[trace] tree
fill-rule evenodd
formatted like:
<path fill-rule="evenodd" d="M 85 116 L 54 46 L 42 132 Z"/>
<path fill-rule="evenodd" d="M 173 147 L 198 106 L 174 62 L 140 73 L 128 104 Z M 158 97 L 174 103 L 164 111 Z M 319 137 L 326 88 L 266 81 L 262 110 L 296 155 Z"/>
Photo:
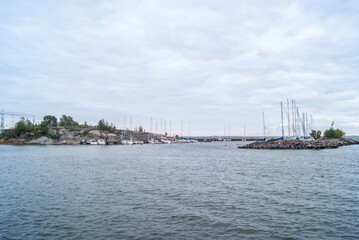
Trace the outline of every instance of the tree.
<path fill-rule="evenodd" d="M 71 116 L 62 115 L 61 119 L 60 117 L 60 121 L 59 125 L 62 126 L 76 126 L 79 124 L 76 121 L 75 122 Z"/>
<path fill-rule="evenodd" d="M 111 128 L 106 124 L 107 122 L 103 119 L 99 120 L 99 121 L 97 125 L 97 127 L 99 130 L 103 130 L 107 131 Z"/>
<path fill-rule="evenodd" d="M 58 125 L 57 120 L 58 119 L 54 116 L 51 115 L 47 115 L 43 117 L 43 121 L 47 124 L 45 125 L 55 127 Z"/>
<path fill-rule="evenodd" d="M 138 132 L 142 133 L 143 131 L 143 127 L 141 126 L 139 126 Z"/>
<path fill-rule="evenodd" d="M 330 129 L 326 130 L 324 133 L 324 137 L 327 138 L 342 138 L 345 134 L 346 133 L 339 129 L 335 129 L 333 128 L 334 124 L 334 120 L 331 124 L 331 125 Z"/>
<path fill-rule="evenodd" d="M 311 131 L 310 136 L 314 138 L 315 139 L 319 139 L 321 136 L 322 132 L 319 130 L 315 131 L 317 130 L 312 130 L 312 133 Z"/>
<path fill-rule="evenodd" d="M 38 125 L 38 129 L 41 134 L 43 135 L 47 135 L 48 133 L 48 126 L 47 122 L 43 121 L 42 121 L 40 125 Z"/>

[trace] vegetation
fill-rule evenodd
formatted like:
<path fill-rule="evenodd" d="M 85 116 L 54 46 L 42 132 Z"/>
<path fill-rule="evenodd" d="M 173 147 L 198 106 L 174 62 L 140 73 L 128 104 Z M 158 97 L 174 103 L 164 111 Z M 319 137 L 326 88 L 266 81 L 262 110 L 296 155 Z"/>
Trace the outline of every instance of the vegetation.
<path fill-rule="evenodd" d="M 113 132 L 117 129 L 116 128 L 112 123 L 110 125 L 107 120 L 106 122 L 104 119 L 102 119 L 98 122 L 97 127 L 100 131 L 101 130 Z"/>
<path fill-rule="evenodd" d="M 312 133 L 311 131 L 310 136 L 314 138 L 314 139 L 318 139 L 322 137 L 321 136 L 322 132 L 319 130 L 315 131 L 317 130 L 312 130 Z"/>
<path fill-rule="evenodd" d="M 77 126 L 78 124 L 78 122 L 74 121 L 72 117 L 70 116 L 62 115 L 61 119 L 60 117 L 60 121 L 59 125 L 62 126 Z"/>
<path fill-rule="evenodd" d="M 29 119 L 22 119 L 15 124 L 14 128 L 6 130 L 0 134 L 0 139 L 7 140 L 14 138 L 20 138 L 18 137 L 30 139 L 37 138 L 43 136 L 47 136 L 54 139 L 58 139 L 61 137 L 56 134 L 53 135 L 49 134 L 49 127 L 58 127 L 57 117 L 51 115 L 47 115 L 43 117 L 43 121 L 39 124 L 32 123 Z M 60 126 L 76 126 L 79 124 L 73 120 L 70 116 L 63 115 L 60 121 Z"/>
<path fill-rule="evenodd" d="M 324 133 L 324 137 L 327 138 L 342 138 L 345 134 L 346 133 L 339 129 L 334 129 L 333 127 L 334 123 L 334 120 L 331 125 L 330 129 L 326 130 Z"/>
<path fill-rule="evenodd" d="M 0 134 L 0 139 L 9 140 L 7 139 L 22 137 L 30 138 L 34 137 L 38 137 L 49 134 L 48 133 L 48 126 L 46 122 L 42 120 L 41 124 L 34 124 L 30 121 L 27 119 L 21 119 L 20 121 L 16 123 L 14 128 L 6 131 Z"/>
<path fill-rule="evenodd" d="M 47 115 L 43 117 L 43 121 L 45 122 L 47 126 L 57 127 L 58 124 L 57 119 L 55 116 L 49 115 Z"/>

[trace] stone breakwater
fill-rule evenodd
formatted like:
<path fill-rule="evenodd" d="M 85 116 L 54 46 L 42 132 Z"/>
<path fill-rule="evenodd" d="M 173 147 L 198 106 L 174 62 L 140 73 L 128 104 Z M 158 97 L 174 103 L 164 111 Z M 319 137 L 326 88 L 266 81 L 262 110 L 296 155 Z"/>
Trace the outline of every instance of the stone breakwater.
<path fill-rule="evenodd" d="M 283 140 L 275 141 L 259 141 L 248 144 L 247 145 L 238 147 L 238 148 L 255 149 L 320 149 L 337 148 L 341 146 L 351 145 L 355 144 L 359 144 L 359 142 L 355 140 L 348 138 L 343 138 L 339 139 L 324 139 L 309 141 L 286 140 L 282 141 Z"/>

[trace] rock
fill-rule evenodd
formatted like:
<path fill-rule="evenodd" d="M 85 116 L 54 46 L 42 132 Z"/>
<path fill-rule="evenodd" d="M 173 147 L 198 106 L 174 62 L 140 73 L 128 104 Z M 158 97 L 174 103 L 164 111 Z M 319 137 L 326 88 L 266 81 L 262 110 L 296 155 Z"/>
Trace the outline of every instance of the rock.
<path fill-rule="evenodd" d="M 347 138 L 343 138 L 339 139 L 324 139 L 309 141 L 288 140 L 280 141 L 282 140 L 276 141 L 267 141 L 263 142 L 263 141 L 254 142 L 244 146 L 238 147 L 238 148 L 261 149 L 318 149 L 333 148 L 337 148 L 341 146 L 357 144 L 359 144 L 359 142 L 355 140 Z"/>
<path fill-rule="evenodd" d="M 32 140 L 28 143 L 33 144 L 48 145 L 53 144 L 54 142 L 53 140 L 44 136 L 42 137 L 41 137 L 35 140 Z"/>
<path fill-rule="evenodd" d="M 93 130 L 89 131 L 87 136 L 91 138 L 99 138 L 106 137 L 106 135 L 101 133 L 101 131 L 99 130 Z"/>

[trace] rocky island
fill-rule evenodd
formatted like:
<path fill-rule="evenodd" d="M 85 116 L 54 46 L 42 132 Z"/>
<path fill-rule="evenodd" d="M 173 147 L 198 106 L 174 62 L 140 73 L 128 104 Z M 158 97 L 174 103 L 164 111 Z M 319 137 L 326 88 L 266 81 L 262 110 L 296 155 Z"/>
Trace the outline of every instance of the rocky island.
<path fill-rule="evenodd" d="M 306 141 L 298 140 L 288 140 L 266 141 L 258 141 L 247 144 L 248 145 L 238 147 L 238 148 L 253 149 L 320 149 L 337 148 L 341 146 L 351 145 L 355 144 L 359 144 L 359 142 L 353 139 L 349 138 L 339 138 L 337 139 L 322 139 Z"/>
<path fill-rule="evenodd" d="M 27 144 L 32 145 L 68 145 L 85 144 L 89 142 L 103 144 L 121 144 L 125 141 L 133 140 L 133 143 L 146 143 L 151 139 L 160 141 L 163 140 L 170 139 L 166 133 L 163 135 L 146 132 L 141 126 L 136 127 L 132 130 L 126 129 L 118 129 L 113 125 L 102 119 L 98 123 L 96 126 L 91 126 L 86 123 L 82 124 L 78 124 L 72 117 L 63 115 L 58 124 L 56 116 L 46 115 L 40 124 L 35 124 L 28 120 L 23 119 L 15 124 L 14 128 L 6 130 L 0 133 L 0 144 L 14 144 L 23 145 Z"/>

